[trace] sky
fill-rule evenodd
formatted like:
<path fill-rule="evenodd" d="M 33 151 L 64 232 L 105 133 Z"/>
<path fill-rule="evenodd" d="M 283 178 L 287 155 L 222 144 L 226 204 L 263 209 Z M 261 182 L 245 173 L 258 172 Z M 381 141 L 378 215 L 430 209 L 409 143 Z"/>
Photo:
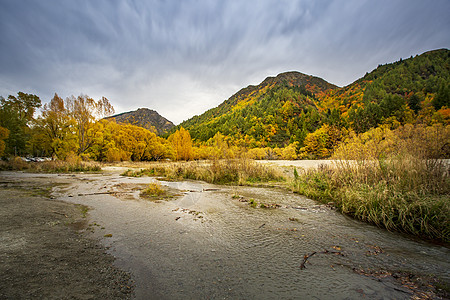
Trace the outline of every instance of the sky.
<path fill-rule="evenodd" d="M 49 102 L 55 93 L 64 98 L 71 96 L 87 95 L 97 100 L 103 96 L 109 99 L 117 113 L 143 108 L 150 108 L 177 124 L 218 105 L 245 86 L 258 84 L 266 78 L 290 70 L 320 77 L 339 86 L 348 85 L 379 65 L 392 62 L 431 50 L 450 47 L 450 0 L 444 0 L 255 0 L 147 0 L 135 1 L 127 0 L 0 0 L 0 95 L 5 98 L 20 91 L 38 95 L 43 103 Z"/>

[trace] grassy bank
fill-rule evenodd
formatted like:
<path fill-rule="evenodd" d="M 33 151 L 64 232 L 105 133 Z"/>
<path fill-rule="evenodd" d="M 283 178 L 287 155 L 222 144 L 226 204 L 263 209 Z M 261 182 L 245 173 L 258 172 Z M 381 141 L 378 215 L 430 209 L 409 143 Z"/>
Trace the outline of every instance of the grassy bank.
<path fill-rule="evenodd" d="M 427 238 L 450 243 L 450 190 L 449 165 L 442 160 L 432 159 L 422 159 L 411 156 L 396 156 L 388 159 L 347 161 L 338 161 L 335 166 L 308 170 L 297 173 L 292 183 L 292 189 L 296 192 L 325 203 L 333 202 L 340 211 L 359 220 L 374 224 L 392 231 L 400 231 Z"/>
<path fill-rule="evenodd" d="M 0 161 L 0 171 L 21 171 L 49 173 L 59 173 L 82 172 L 100 172 L 101 168 L 100 164 L 95 162 L 86 162 L 79 159 L 65 160 L 66 161 L 61 160 L 38 162 L 29 162 L 23 161 L 19 156 L 8 161 Z"/>
<path fill-rule="evenodd" d="M 244 185 L 260 183 L 285 181 L 279 171 L 272 167 L 259 164 L 252 160 L 246 159 L 235 159 L 233 160 L 223 160 L 201 161 L 184 162 L 162 163 L 158 163 L 148 168 L 137 171 L 133 171 L 129 170 L 122 174 L 125 176 L 162 176 L 172 180 L 178 180 L 187 179 L 200 180 L 216 184 L 231 184 Z"/>
<path fill-rule="evenodd" d="M 296 171 L 290 185 L 293 191 L 324 203 L 333 202 L 337 209 L 347 215 L 392 231 L 398 231 L 448 243 L 450 242 L 450 165 L 444 161 L 436 159 L 423 159 L 416 156 L 399 155 L 384 159 L 360 160 L 339 160 L 333 165 Z M 221 160 L 197 162 L 175 162 L 155 163 L 148 167 L 139 171 L 128 170 L 121 175 L 128 176 L 161 176 L 173 180 L 194 179 L 216 184 L 232 184 L 245 185 L 272 182 L 285 182 L 281 172 L 274 168 L 251 160 Z"/>

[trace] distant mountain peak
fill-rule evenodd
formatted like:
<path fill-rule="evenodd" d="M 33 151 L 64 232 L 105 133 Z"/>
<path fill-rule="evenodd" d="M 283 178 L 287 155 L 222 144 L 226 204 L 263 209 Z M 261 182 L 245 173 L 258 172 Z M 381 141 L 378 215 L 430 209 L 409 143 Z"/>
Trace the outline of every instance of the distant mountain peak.
<path fill-rule="evenodd" d="M 287 72 L 281 73 L 274 77 L 268 77 L 260 84 L 269 84 L 273 83 L 282 84 L 284 83 L 290 86 L 304 86 L 309 92 L 315 93 L 332 89 L 338 88 L 337 86 L 328 82 L 321 78 L 315 76 L 309 75 L 296 71 L 289 71 Z"/>
<path fill-rule="evenodd" d="M 169 131 L 172 127 L 176 126 L 172 122 L 163 117 L 157 112 L 153 110 L 146 108 L 138 108 L 137 110 L 128 112 L 121 113 L 116 115 L 105 118 L 106 119 L 114 119 L 117 123 L 121 123 L 130 124 L 142 127 L 151 131 L 159 135 L 163 134 Z"/>
<path fill-rule="evenodd" d="M 260 84 L 256 85 L 250 85 L 240 90 L 236 93 L 232 95 L 229 99 L 221 104 L 226 104 L 235 103 L 241 99 L 252 95 L 268 87 L 284 85 L 291 87 L 295 86 L 304 88 L 308 91 L 314 94 L 338 88 L 339 87 L 328 82 L 321 78 L 314 76 L 309 75 L 296 71 L 287 71 L 279 74 L 275 76 L 270 76 L 264 79 Z"/>

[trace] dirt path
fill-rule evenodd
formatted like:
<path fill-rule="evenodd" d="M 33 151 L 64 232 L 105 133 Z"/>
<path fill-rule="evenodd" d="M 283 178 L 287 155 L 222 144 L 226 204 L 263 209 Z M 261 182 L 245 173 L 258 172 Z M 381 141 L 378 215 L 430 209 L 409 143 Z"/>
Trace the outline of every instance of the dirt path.
<path fill-rule="evenodd" d="M 133 284 L 128 273 L 120 270 L 113 265 L 115 259 L 96 241 L 88 237 L 84 230 L 88 224 L 85 207 L 49 199 L 49 192 L 51 187 L 56 182 L 51 183 L 44 178 L 31 178 L 21 181 L 13 181 L 3 178 L 0 176 L 0 299 L 126 299 L 133 296 Z"/>

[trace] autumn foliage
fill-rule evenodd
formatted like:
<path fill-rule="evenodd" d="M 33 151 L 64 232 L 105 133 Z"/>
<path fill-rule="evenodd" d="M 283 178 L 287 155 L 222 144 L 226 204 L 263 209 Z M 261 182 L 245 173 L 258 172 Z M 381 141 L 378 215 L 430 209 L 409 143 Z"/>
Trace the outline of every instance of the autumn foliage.
<path fill-rule="evenodd" d="M 249 86 L 241 90 L 217 107 L 184 122 L 162 137 L 149 130 L 129 124 L 116 124 L 104 118 L 114 113 L 114 109 L 106 97 L 95 100 L 86 95 L 71 96 L 64 99 L 55 94 L 53 98 L 41 108 L 41 100 L 35 95 L 19 92 L 16 96 L 0 97 L 0 153 L 4 156 L 44 156 L 62 159 L 75 155 L 85 160 L 108 161 L 143 161 L 167 159 L 174 160 L 221 159 L 242 157 L 254 159 L 323 159 L 338 155 L 345 149 L 357 155 L 371 155 L 381 148 L 389 150 L 390 144 L 409 135 L 413 136 L 424 145 L 431 145 L 432 141 L 427 138 L 435 129 L 448 127 L 450 120 L 450 69 L 450 57 L 448 49 L 440 49 L 379 67 L 348 86 L 339 88 L 319 78 L 295 72 L 282 73 L 276 77 L 269 77 L 257 86 Z M 449 151 L 439 151 L 440 157 L 449 157 Z M 41 114 L 36 117 L 39 107 Z M 441 147 L 448 148 L 448 144 Z"/>

